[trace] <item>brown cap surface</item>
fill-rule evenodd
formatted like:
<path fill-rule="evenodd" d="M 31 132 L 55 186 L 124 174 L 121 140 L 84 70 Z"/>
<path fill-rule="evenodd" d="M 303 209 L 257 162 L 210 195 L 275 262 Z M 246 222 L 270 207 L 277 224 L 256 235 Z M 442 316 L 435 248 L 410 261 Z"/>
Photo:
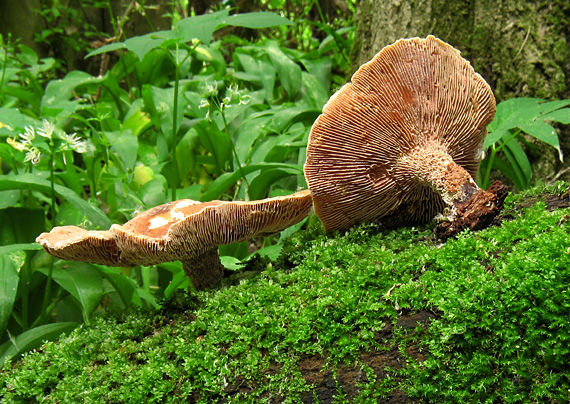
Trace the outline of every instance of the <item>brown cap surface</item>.
<path fill-rule="evenodd" d="M 481 157 L 482 145 L 486 130 L 495 113 L 495 100 L 487 83 L 455 49 L 430 35 L 427 39 L 416 38 L 401 40 L 385 48 L 353 75 L 352 80 L 331 97 L 311 130 L 304 172 L 314 199 L 314 208 L 326 230 L 345 229 L 356 223 L 380 220 L 388 225 L 411 224 L 429 221 L 449 203 L 436 188 L 448 186 L 431 183 L 439 173 L 429 173 L 431 165 L 438 161 L 445 166 L 456 165 L 462 167 L 461 181 L 476 174 Z M 424 158 L 424 149 L 429 151 Z M 450 191 L 451 199 L 456 194 Z"/>
<path fill-rule="evenodd" d="M 74 226 L 62 226 L 53 228 L 49 233 L 43 233 L 35 239 L 49 254 L 61 259 L 75 261 L 94 263 L 104 265 L 114 266 L 129 265 L 121 260 L 121 254 L 113 237 L 109 231 L 90 231 Z"/>
<path fill-rule="evenodd" d="M 298 222 L 307 216 L 313 207 L 310 191 L 306 190 L 290 195 L 249 202 L 234 202 L 214 201 L 202 203 L 186 199 L 164 204 L 142 213 L 123 225 L 113 225 L 110 230 L 116 240 L 125 260 L 134 264 L 147 265 L 176 260 L 187 261 L 210 251 L 217 246 L 242 241 L 257 235 L 271 234 L 276 233 Z"/>

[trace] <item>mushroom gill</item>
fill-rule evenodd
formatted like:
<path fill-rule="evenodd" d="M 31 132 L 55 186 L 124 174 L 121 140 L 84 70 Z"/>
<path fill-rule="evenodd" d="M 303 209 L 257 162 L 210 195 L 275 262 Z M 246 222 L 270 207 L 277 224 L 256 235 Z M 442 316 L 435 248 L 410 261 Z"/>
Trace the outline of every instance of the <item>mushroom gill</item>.
<path fill-rule="evenodd" d="M 481 158 L 486 127 L 492 120 L 496 110 L 495 99 L 489 86 L 456 49 L 430 35 L 427 39 L 404 39 L 384 48 L 369 62 L 360 67 L 350 82 L 333 95 L 311 129 L 304 172 L 314 200 L 314 208 L 326 230 L 341 230 L 362 222 L 380 222 L 388 226 L 425 223 L 449 208 L 448 216 L 454 218 L 458 212 L 457 206 L 465 203 L 476 194 L 482 192 L 474 181 Z M 493 217 L 501 207 L 495 206 L 488 212 Z"/>

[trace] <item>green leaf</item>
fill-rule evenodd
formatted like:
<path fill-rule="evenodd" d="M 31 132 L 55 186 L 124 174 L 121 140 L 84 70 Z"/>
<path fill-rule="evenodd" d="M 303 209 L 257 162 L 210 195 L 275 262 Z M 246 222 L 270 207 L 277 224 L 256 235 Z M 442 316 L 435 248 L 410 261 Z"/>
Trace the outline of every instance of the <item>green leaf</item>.
<path fill-rule="evenodd" d="M 188 42 L 194 39 L 198 39 L 205 44 L 210 44 L 212 36 L 214 32 L 219 26 L 223 24 L 224 20 L 229 14 L 229 10 L 225 9 L 213 13 L 185 18 L 178 22 L 177 29 L 183 42 Z"/>
<path fill-rule="evenodd" d="M 73 322 L 63 322 L 59 323 L 55 323 L 42 325 L 26 331 L 11 339 L 0 347 L 0 366 L 3 366 L 6 360 L 12 359 L 30 350 L 38 347 L 45 341 L 51 341 L 55 340 L 63 333 L 68 333 L 77 327 L 80 324 Z"/>
<path fill-rule="evenodd" d="M 564 124 L 570 124 L 570 108 L 564 108 L 548 113 L 542 118 L 546 121 L 557 122 Z"/>
<path fill-rule="evenodd" d="M 279 243 L 279 244 L 272 245 L 265 247 L 264 247 L 257 251 L 253 254 L 251 255 L 255 255 L 257 254 L 262 257 L 267 257 L 272 260 L 276 260 L 279 256 L 283 247 L 283 244 Z"/>
<path fill-rule="evenodd" d="M 302 80 L 302 71 L 300 66 L 287 57 L 275 42 L 270 42 L 265 49 L 270 59 L 273 66 L 276 70 L 281 83 L 282 84 L 290 99 L 296 98 L 301 88 Z"/>
<path fill-rule="evenodd" d="M 78 87 L 82 85 L 95 84 L 99 84 L 106 80 L 106 76 L 100 77 L 95 77 L 81 71 L 77 70 L 69 73 L 62 79 L 50 81 L 47 86 L 41 103 L 42 107 L 42 113 L 46 114 L 50 110 L 49 116 L 58 115 L 62 113 L 66 116 L 74 113 L 80 103 L 76 100 L 69 100 L 74 96 L 73 91 Z"/>
<path fill-rule="evenodd" d="M 303 90 L 305 97 L 310 103 L 312 107 L 319 111 L 320 111 L 329 99 L 328 91 L 323 87 L 320 80 L 314 75 L 303 72 L 302 76 L 303 82 Z"/>
<path fill-rule="evenodd" d="M 227 133 L 220 130 L 215 122 L 210 120 L 203 120 L 194 126 L 197 132 L 201 144 L 214 158 L 218 172 L 224 172 L 231 157 L 232 147 L 232 141 Z"/>
<path fill-rule="evenodd" d="M 321 113 L 321 108 L 313 108 L 307 105 L 296 105 L 294 106 L 283 108 L 276 112 L 267 125 L 267 129 L 276 133 L 281 133 L 286 131 L 293 123 L 304 121 L 313 122 Z"/>
<path fill-rule="evenodd" d="M 111 222 L 101 210 L 81 198 L 69 188 L 56 184 L 55 187 L 55 192 L 57 196 L 68 201 L 81 209 L 85 216 L 93 225 L 97 229 L 107 229 L 111 226 Z M 50 182 L 35 175 L 26 173 L 15 176 L 9 176 L 5 175 L 0 178 L 0 191 L 14 189 L 27 189 L 44 193 L 48 195 L 51 191 L 51 187 Z"/>
<path fill-rule="evenodd" d="M 125 308 L 129 308 L 134 305 L 139 306 L 142 304 L 139 296 L 136 291 L 137 287 L 133 280 L 129 278 L 118 269 L 114 268 L 96 265 L 96 266 L 105 278 L 113 287 L 121 299 Z"/>
<path fill-rule="evenodd" d="M 143 96 L 147 110 L 151 113 L 151 117 L 153 122 L 169 140 L 171 136 L 174 123 L 173 120 L 173 110 L 174 88 L 169 88 L 163 89 L 152 86 L 143 86 Z M 188 101 L 183 92 L 183 87 L 180 85 L 179 92 L 177 118 L 175 126 L 177 132 L 180 127 L 184 115 L 184 111 L 188 105 Z"/>
<path fill-rule="evenodd" d="M 43 249 L 41 245 L 34 242 L 35 243 L 26 243 L 14 244 L 3 246 L 0 247 L 0 256 L 3 256 L 4 254 L 8 254 L 19 251 L 37 250 L 41 250 Z"/>
<path fill-rule="evenodd" d="M 242 262 L 242 259 L 237 258 L 233 256 L 225 255 L 220 257 L 220 260 L 222 264 L 225 268 L 236 271 L 241 269 L 244 265 Z"/>
<path fill-rule="evenodd" d="M 146 54 L 152 50 L 161 46 L 165 42 L 170 39 L 174 39 L 177 35 L 174 31 L 158 31 L 160 32 L 151 33 L 140 36 L 133 37 L 126 40 L 124 43 L 127 49 L 131 51 L 142 61 Z"/>
<path fill-rule="evenodd" d="M 332 62 L 330 57 L 323 57 L 318 59 L 310 59 L 304 58 L 300 60 L 300 61 L 306 69 L 309 74 L 313 76 L 320 81 L 322 87 L 326 92 L 328 97 L 331 85 L 331 78 Z"/>
<path fill-rule="evenodd" d="M 245 121 L 240 127 L 236 135 L 235 144 L 236 152 L 240 161 L 244 163 L 248 162 L 254 144 L 259 140 L 263 139 L 267 131 L 266 126 L 268 121 L 271 117 L 270 113 L 265 113 L 264 115 L 253 117 Z"/>
<path fill-rule="evenodd" d="M 0 245 L 5 245 L 21 243 L 28 243 L 33 242 L 38 235 L 44 231 L 45 215 L 44 210 L 40 208 L 9 207 L 5 209 L 0 210 Z"/>
<path fill-rule="evenodd" d="M 514 138 L 504 146 L 503 150 L 517 177 L 517 181 L 514 182 L 521 191 L 530 187 L 530 183 L 532 176 L 532 169 L 528 158 L 521 145 Z"/>
<path fill-rule="evenodd" d="M 40 121 L 22 113 L 18 109 L 14 108 L 2 107 L 0 110 L 0 123 L 12 128 L 16 132 L 24 130 L 26 126 L 41 126 Z M 0 128 L 0 132 L 5 131 L 10 132 L 7 128 Z"/>
<path fill-rule="evenodd" d="M 89 324 L 89 316 L 100 303 L 103 293 L 102 275 L 90 264 L 79 262 L 70 263 L 62 261 L 54 265 L 52 277 L 59 285 L 73 296 L 79 303 L 81 307 L 85 324 Z M 42 267 L 39 271 L 47 275 L 48 269 Z"/>
<path fill-rule="evenodd" d="M 266 61 L 252 57 L 251 55 L 240 52 L 240 49 L 236 49 L 236 54 L 237 58 L 247 75 L 244 79 L 249 78 L 248 81 L 261 82 L 262 85 L 265 91 L 265 99 L 268 103 L 272 103 L 274 86 L 275 86 L 275 79 L 276 69 L 271 64 Z M 235 78 L 240 78 L 239 72 L 235 73 Z M 251 79 L 255 77 L 255 80 Z"/>
<path fill-rule="evenodd" d="M 85 56 L 85 59 L 90 57 L 104 53 L 126 48 L 126 47 L 125 43 L 121 42 L 116 42 L 118 43 L 113 43 L 105 45 L 89 53 Z"/>
<path fill-rule="evenodd" d="M 11 314 L 18 287 L 19 277 L 19 270 L 24 264 L 27 255 L 21 250 L 0 254 L 0 334 L 4 335 Z"/>
<path fill-rule="evenodd" d="M 116 155 L 119 160 L 123 162 L 124 166 L 122 169 L 123 172 L 128 173 L 133 171 L 135 166 L 138 149 L 138 138 L 129 130 L 126 131 L 108 132 L 106 134 L 109 140 L 110 147 L 110 151 Z"/>
<path fill-rule="evenodd" d="M 559 141 L 558 134 L 554 128 L 550 125 L 542 121 L 536 121 L 528 124 L 524 124 L 520 127 L 522 131 L 547 144 L 555 148 L 558 152 L 560 161 L 563 161 L 563 156 Z"/>
<path fill-rule="evenodd" d="M 484 142 L 484 149 L 501 140 L 507 140 L 510 135 L 509 130 L 516 128 L 522 128 L 522 126 L 544 121 L 557 110 L 570 104 L 570 100 L 565 100 L 546 102 L 544 100 L 535 98 L 515 98 L 501 102 L 497 106 L 497 111 L 494 120 L 489 124 L 488 129 L 489 133 Z"/>
<path fill-rule="evenodd" d="M 298 171 L 295 169 L 268 169 L 260 172 L 253 180 L 249 181 L 249 186 L 248 191 L 250 200 L 256 200 L 268 197 L 269 190 L 274 183 L 283 178 L 293 175 L 297 175 Z"/>
<path fill-rule="evenodd" d="M 141 101 L 137 109 L 131 110 L 123 122 L 120 128 L 124 131 L 129 130 L 137 137 L 143 132 L 151 125 L 151 121 L 149 115 L 142 111 L 142 99 L 138 99 L 137 101 Z"/>
<path fill-rule="evenodd" d="M 171 272 L 173 276 L 172 279 L 164 291 L 164 298 L 168 300 L 172 297 L 177 289 L 187 289 L 190 285 L 190 281 L 183 270 L 181 263 L 177 262 L 168 263 L 160 264 L 161 267 L 166 269 Z"/>
<path fill-rule="evenodd" d="M 239 26 L 254 29 L 266 28 L 270 27 L 286 25 L 293 25 L 294 23 L 288 19 L 275 13 L 267 12 L 253 12 L 249 13 L 237 14 L 225 18 L 224 25 Z"/>
<path fill-rule="evenodd" d="M 142 200 L 147 207 L 152 207 L 156 206 L 161 205 L 167 202 L 166 200 L 165 185 L 164 176 L 159 177 L 151 180 L 144 184 L 138 192 Z"/>
<path fill-rule="evenodd" d="M 302 166 L 292 164 L 272 163 L 262 163 L 242 167 L 241 170 L 237 170 L 232 173 L 230 172 L 224 173 L 211 183 L 206 192 L 200 197 L 201 201 L 208 201 L 218 199 L 223 193 L 240 179 L 242 175 L 242 171 L 246 175 L 258 170 L 265 170 L 277 168 L 292 169 L 298 172 L 302 173 L 303 169 Z"/>

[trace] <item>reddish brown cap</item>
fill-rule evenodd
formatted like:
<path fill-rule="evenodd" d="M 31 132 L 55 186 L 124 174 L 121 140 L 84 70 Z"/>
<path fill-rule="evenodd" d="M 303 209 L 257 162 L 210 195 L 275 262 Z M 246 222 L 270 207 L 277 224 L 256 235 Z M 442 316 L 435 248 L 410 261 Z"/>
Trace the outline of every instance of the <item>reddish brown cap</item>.
<path fill-rule="evenodd" d="M 183 261 L 191 259 L 217 246 L 245 240 L 260 234 L 271 234 L 276 233 L 298 222 L 309 215 L 312 207 L 310 191 L 306 190 L 291 195 L 246 202 L 240 201 L 212 201 L 202 203 L 187 199 L 161 205 L 144 212 L 123 225 L 113 225 L 110 230 L 114 236 L 125 260 L 139 265 L 149 265 L 169 261 L 179 260 Z"/>
<path fill-rule="evenodd" d="M 379 220 L 388 225 L 413 224 L 429 221 L 454 200 L 466 196 L 468 188 L 476 187 L 472 179 L 476 174 L 481 157 L 483 140 L 495 112 L 495 99 L 487 83 L 455 49 L 430 35 L 427 39 L 416 38 L 401 40 L 385 48 L 353 75 L 352 80 L 332 96 L 312 128 L 309 139 L 305 175 L 314 199 L 315 212 L 322 221 L 326 230 L 345 229 L 356 223 Z"/>
<path fill-rule="evenodd" d="M 221 279 L 223 269 L 217 251 L 217 246 L 245 240 L 258 235 L 267 235 L 279 232 L 308 216 L 312 209 L 312 199 L 310 191 L 306 190 L 291 195 L 246 202 L 234 202 L 214 201 L 202 203 L 187 199 L 160 205 L 142 213 L 123 225 L 113 225 L 109 231 L 87 231 L 74 226 L 55 227 L 51 232 L 40 235 L 37 240 L 48 253 L 62 259 L 89 262 L 106 265 L 117 266 L 149 265 L 178 260 L 183 262 L 185 270 L 198 290 Z"/>
<path fill-rule="evenodd" d="M 93 263 L 111 266 L 118 266 L 129 265 L 121 260 L 121 253 L 112 235 L 109 231 L 90 231 L 74 226 L 63 226 L 54 228 L 48 233 L 43 233 L 36 238 L 36 242 L 42 245 L 46 252 L 60 259 Z"/>

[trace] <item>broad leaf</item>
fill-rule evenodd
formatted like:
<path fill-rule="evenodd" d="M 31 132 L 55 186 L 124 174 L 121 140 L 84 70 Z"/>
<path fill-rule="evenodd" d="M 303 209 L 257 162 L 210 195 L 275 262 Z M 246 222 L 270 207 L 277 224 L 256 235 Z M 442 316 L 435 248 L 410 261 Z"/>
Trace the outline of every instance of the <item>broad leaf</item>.
<path fill-rule="evenodd" d="M 138 138 L 129 130 L 124 131 L 110 132 L 106 133 L 110 146 L 110 151 L 115 154 L 120 161 L 124 164 L 121 171 L 126 172 L 131 172 L 134 170 L 138 149 Z"/>
<path fill-rule="evenodd" d="M 38 235 L 44 231 L 45 215 L 44 210 L 40 208 L 9 207 L 5 209 L 0 210 L 0 245 L 5 245 L 23 243 L 32 243 Z"/>
<path fill-rule="evenodd" d="M 516 175 L 517 179 L 515 183 L 520 190 L 529 188 L 532 175 L 532 169 L 528 158 L 521 145 L 515 139 L 506 144 L 503 150 L 513 169 Z"/>
<path fill-rule="evenodd" d="M 73 191 L 66 187 L 55 184 L 55 192 L 57 196 L 66 200 L 73 204 L 80 209 L 88 220 L 92 223 L 95 228 L 102 229 L 107 229 L 111 226 L 111 222 L 102 211 L 88 202 L 82 199 Z M 14 189 L 27 189 L 44 193 L 48 195 L 51 191 L 50 182 L 36 175 L 30 174 L 21 174 L 17 176 L 5 176 L 0 177 L 0 191 Z"/>
<path fill-rule="evenodd" d="M 3 366 L 6 360 L 12 359 L 30 350 L 38 347 L 46 341 L 51 341 L 55 340 L 63 333 L 68 333 L 77 327 L 80 324 L 73 322 L 62 322 L 43 325 L 34 328 L 24 332 L 12 338 L 7 342 L 0 346 L 0 366 Z"/>
<path fill-rule="evenodd" d="M 530 123 L 521 125 L 522 131 L 547 144 L 555 148 L 558 152 L 560 161 L 563 161 L 563 156 L 559 141 L 558 134 L 554 128 L 550 125 L 542 121 L 535 121 Z"/>
<path fill-rule="evenodd" d="M 61 114 L 66 117 L 74 112 L 80 103 L 76 100 L 70 100 L 73 96 L 73 91 L 78 87 L 82 85 L 95 84 L 99 84 L 106 80 L 106 77 L 96 77 L 92 76 L 87 73 L 77 70 L 69 73 L 62 79 L 50 81 L 47 86 L 42 101 L 42 113 L 52 117 Z"/>
<path fill-rule="evenodd" d="M 530 125 L 547 120 L 554 115 L 555 119 L 559 114 L 564 120 L 565 114 L 561 113 L 554 114 L 554 112 L 570 104 L 570 100 L 565 100 L 546 102 L 544 100 L 535 98 L 515 98 L 501 102 L 497 107 L 497 111 L 494 120 L 489 124 L 488 129 L 489 133 L 484 142 L 484 147 L 486 148 L 502 139 L 504 141 L 509 138 L 511 129 L 520 128 L 525 125 Z M 534 136 L 531 132 L 527 134 Z"/>
<path fill-rule="evenodd" d="M 40 121 L 33 118 L 20 112 L 18 109 L 14 108 L 2 107 L 0 110 L 0 133 L 6 132 L 14 135 L 11 130 L 5 127 L 6 126 L 11 128 L 16 132 L 21 131 L 22 133 L 26 126 L 32 126 L 41 127 Z"/>
<path fill-rule="evenodd" d="M 301 89 L 302 77 L 302 72 L 301 67 L 286 56 L 276 43 L 271 42 L 266 46 L 266 51 L 270 59 L 273 66 L 277 71 L 279 79 L 290 99 L 295 98 Z"/>
<path fill-rule="evenodd" d="M 89 324 L 89 316 L 100 303 L 103 293 L 102 275 L 90 264 L 78 262 L 72 264 L 62 261 L 54 266 L 52 275 L 54 280 L 64 289 L 72 295 L 80 304 L 85 323 Z M 48 268 L 42 268 L 39 271 L 47 275 Z"/>
<path fill-rule="evenodd" d="M 253 12 L 249 13 L 231 15 L 224 19 L 224 25 L 237 26 L 255 29 L 266 28 L 285 25 L 293 25 L 292 21 L 275 13 L 267 12 Z"/>
<path fill-rule="evenodd" d="M 179 32 L 183 42 L 188 42 L 194 39 L 197 39 L 205 44 L 210 44 L 212 36 L 215 30 L 224 23 L 224 19 L 229 16 L 229 10 L 225 9 L 209 14 L 207 14 L 186 18 L 180 21 L 177 25 L 177 29 Z"/>
<path fill-rule="evenodd" d="M 5 335 L 5 330 L 12 312 L 12 309 L 18 288 L 19 276 L 19 270 L 24 264 L 26 257 L 25 253 L 21 250 L 0 254 L 0 334 Z"/>
<path fill-rule="evenodd" d="M 113 287 L 121 299 L 125 308 L 129 308 L 134 305 L 139 306 L 142 304 L 139 296 L 136 291 L 137 287 L 133 280 L 122 273 L 120 269 L 102 266 L 96 266 L 105 278 Z"/>
<path fill-rule="evenodd" d="M 300 166 L 291 164 L 271 163 L 262 163 L 242 167 L 241 170 L 237 170 L 232 173 L 228 172 L 223 174 L 210 184 L 207 190 L 200 199 L 203 201 L 208 201 L 218 199 L 222 194 L 242 177 L 242 173 L 247 175 L 248 174 L 258 170 L 265 170 L 277 168 L 288 169 L 293 169 L 302 174 L 303 168 Z"/>
<path fill-rule="evenodd" d="M 208 120 L 204 120 L 195 125 L 194 127 L 198 135 L 201 145 L 213 156 L 216 163 L 216 167 L 219 172 L 225 171 L 225 170 L 230 159 L 233 145 L 231 140 L 228 134 L 220 130 L 215 122 Z"/>

